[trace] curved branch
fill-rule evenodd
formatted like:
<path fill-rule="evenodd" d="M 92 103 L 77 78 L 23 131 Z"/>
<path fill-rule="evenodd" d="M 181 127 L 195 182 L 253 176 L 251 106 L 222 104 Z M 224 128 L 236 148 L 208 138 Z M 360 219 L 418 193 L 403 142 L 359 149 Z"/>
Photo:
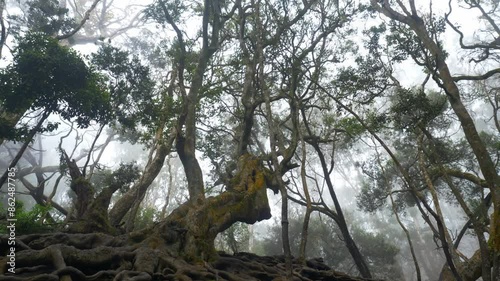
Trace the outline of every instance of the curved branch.
<path fill-rule="evenodd" d="M 457 26 L 456 26 L 449 21 L 448 17 L 451 12 L 451 8 L 450 7 L 450 12 L 446 14 L 445 19 L 447 23 L 455 32 L 459 34 L 459 43 L 461 48 L 466 49 L 474 49 L 481 48 L 486 49 L 493 48 L 497 48 L 496 40 L 488 44 L 479 44 L 467 45 L 463 42 L 464 36 L 464 35 Z"/>
<path fill-rule="evenodd" d="M 433 175 L 443 176 L 447 175 L 453 177 L 466 180 L 478 185 L 484 188 L 488 188 L 488 183 L 483 179 L 482 179 L 471 173 L 463 172 L 458 170 L 450 169 L 446 169 L 441 172 L 441 173 L 436 171 L 436 174 Z"/>
<path fill-rule="evenodd" d="M 164 13 L 167 21 L 175 31 L 179 44 L 180 52 L 179 60 L 179 64 L 177 72 L 178 72 L 179 84 L 184 95 L 185 92 L 184 81 L 185 60 L 186 56 L 186 50 L 182 32 L 176 24 L 173 18 L 168 11 L 168 10 L 165 4 L 162 0 L 159 1 L 159 2 Z"/>
<path fill-rule="evenodd" d="M 67 39 L 74 35 L 75 34 L 83 27 L 86 22 L 90 17 L 90 13 L 95 9 L 100 0 L 94 0 L 94 1 L 91 6 L 85 13 L 83 18 L 79 24 L 79 25 L 75 27 L 72 31 L 66 34 L 61 35 L 56 37 L 56 39 L 60 40 Z"/>
<path fill-rule="evenodd" d="M 484 80 L 489 78 L 496 74 L 499 74 L 500 72 L 500 68 L 496 68 L 487 72 L 482 75 L 473 76 L 467 75 L 457 76 L 453 77 L 453 81 L 457 82 L 463 80 L 470 80 L 475 81 Z"/>

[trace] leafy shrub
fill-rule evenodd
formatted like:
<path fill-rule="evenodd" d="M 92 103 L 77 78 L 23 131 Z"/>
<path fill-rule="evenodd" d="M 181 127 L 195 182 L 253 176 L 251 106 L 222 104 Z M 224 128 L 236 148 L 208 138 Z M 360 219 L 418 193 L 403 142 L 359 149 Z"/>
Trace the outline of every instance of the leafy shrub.
<path fill-rule="evenodd" d="M 16 235 L 20 235 L 27 234 L 49 232 L 53 230 L 54 226 L 54 222 L 48 213 L 52 210 L 52 206 L 44 206 L 37 204 L 30 210 L 25 210 L 23 201 L 16 201 L 16 213 L 15 217 L 17 220 L 15 223 L 15 231 Z M 0 233 L 4 234 L 8 233 L 7 224 L 8 226 L 10 222 L 7 221 L 7 215 L 5 211 L 1 216 L 0 225 Z"/>

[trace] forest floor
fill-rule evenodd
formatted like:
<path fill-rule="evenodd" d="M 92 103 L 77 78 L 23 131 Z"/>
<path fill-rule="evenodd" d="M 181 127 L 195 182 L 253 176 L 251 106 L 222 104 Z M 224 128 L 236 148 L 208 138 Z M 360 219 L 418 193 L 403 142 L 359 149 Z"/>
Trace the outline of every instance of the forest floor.
<path fill-rule="evenodd" d="M 152 248 L 142 242 L 132 246 L 129 239 L 123 236 L 115 237 L 103 234 L 81 234 L 54 233 L 50 234 L 34 234 L 16 237 L 15 259 L 9 258 L 11 248 L 8 244 L 8 236 L 4 235 L 0 236 L 0 280 L 59 281 L 93 280 L 97 281 L 114 280 L 133 280 L 138 281 L 171 280 L 188 281 L 192 280 L 209 281 L 250 281 L 254 280 L 271 281 L 284 281 L 286 274 L 284 256 L 260 256 L 250 253 L 237 253 L 233 255 L 219 252 L 216 260 L 212 262 L 190 262 L 178 257 L 174 257 L 158 247 Z M 317 258 L 301 263 L 297 259 L 293 259 L 293 281 L 358 281 L 367 279 L 352 277 L 334 270 L 324 264 L 322 258 Z M 15 260 L 15 274 L 8 273 L 13 264 L 8 263 Z"/>

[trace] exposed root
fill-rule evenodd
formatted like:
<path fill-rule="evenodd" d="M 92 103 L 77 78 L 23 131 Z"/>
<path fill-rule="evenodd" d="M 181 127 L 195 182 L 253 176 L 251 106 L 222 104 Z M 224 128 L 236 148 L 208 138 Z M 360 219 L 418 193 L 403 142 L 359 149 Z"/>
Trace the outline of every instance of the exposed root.
<path fill-rule="evenodd" d="M 178 257 L 173 256 L 166 243 L 160 243 L 151 237 L 143 240 L 136 237 L 124 236 L 115 237 L 102 234 L 77 234 L 55 233 L 20 236 L 16 241 L 16 274 L 10 274 L 7 270 L 7 258 L 0 258 L 0 280 L 12 280 L 47 281 L 56 280 L 73 281 L 78 280 L 87 281 L 110 280 L 125 281 L 134 280 L 139 281 L 162 280 L 197 280 L 242 281 L 261 280 L 275 281 L 284 280 L 285 272 L 284 260 L 283 256 L 263 257 L 248 253 L 241 253 L 234 255 L 219 253 L 219 258 L 211 263 L 203 262 L 192 264 Z M 321 259 L 308 260 L 305 267 L 295 259 L 293 266 L 294 280 L 311 281 L 364 280 L 351 277 L 334 271 L 324 264 Z M 5 236 L 1 236 L 0 241 L 0 254 L 5 257 L 8 250 Z"/>

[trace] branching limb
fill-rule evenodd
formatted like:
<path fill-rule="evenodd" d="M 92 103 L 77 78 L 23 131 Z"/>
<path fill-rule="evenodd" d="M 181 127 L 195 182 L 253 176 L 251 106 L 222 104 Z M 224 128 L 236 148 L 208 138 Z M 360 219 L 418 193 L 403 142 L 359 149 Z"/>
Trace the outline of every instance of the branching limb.
<path fill-rule="evenodd" d="M 78 32 L 84 25 L 90 17 L 91 12 L 95 9 L 97 5 L 101 0 L 94 0 L 94 1 L 91 6 L 85 13 L 82 20 L 81 21 L 73 30 L 66 34 L 60 35 L 61 36 L 56 36 L 56 39 L 61 40 L 70 38 L 72 36 Z"/>

